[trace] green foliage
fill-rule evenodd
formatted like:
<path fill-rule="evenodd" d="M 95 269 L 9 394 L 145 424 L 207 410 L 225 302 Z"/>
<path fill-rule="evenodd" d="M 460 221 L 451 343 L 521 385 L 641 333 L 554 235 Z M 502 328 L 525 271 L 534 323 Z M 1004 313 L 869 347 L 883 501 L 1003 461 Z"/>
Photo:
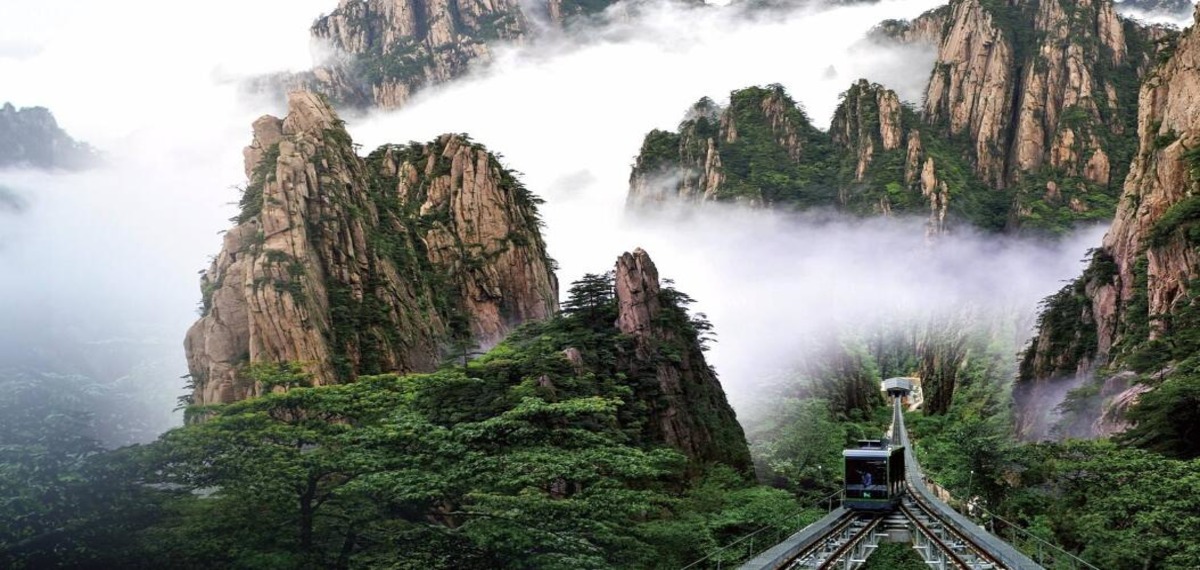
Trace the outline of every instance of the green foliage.
<path fill-rule="evenodd" d="M 727 113 L 737 127 L 737 140 L 719 142 L 726 179 L 721 192 L 723 198 L 752 198 L 766 203 L 808 208 L 834 204 L 837 196 L 831 143 L 825 134 L 813 127 L 807 115 L 786 93 L 780 85 L 753 87 L 733 92 Z M 796 133 L 797 140 L 783 144 L 783 136 L 772 124 L 763 108 L 768 102 L 781 108 L 781 120 Z M 803 157 L 798 160 L 791 155 L 791 143 Z"/>
<path fill-rule="evenodd" d="M 273 180 L 279 153 L 279 145 L 276 143 L 267 148 L 259 162 L 254 168 L 249 182 L 243 192 L 239 202 L 239 214 L 230 220 L 238 224 L 242 224 L 261 214 L 264 203 L 263 189 L 266 183 Z"/>
<path fill-rule="evenodd" d="M 445 152 L 449 137 L 426 144 L 386 145 L 371 153 L 365 160 L 359 159 L 343 126 L 338 124 L 324 132 L 328 145 L 317 154 L 324 170 L 360 173 L 350 187 L 331 183 L 329 200 L 363 226 L 368 248 L 362 282 L 342 283 L 335 279 L 325 287 L 331 320 L 327 333 L 332 350 L 331 363 L 341 381 L 397 369 L 397 363 L 414 354 L 427 354 L 427 359 L 468 357 L 476 344 L 468 311 L 461 306 L 462 290 L 504 252 L 519 247 L 542 256 L 541 261 L 552 270 L 556 263 L 545 254 L 537 208 L 542 202 L 493 153 L 486 154 L 489 172 L 512 203 L 515 220 L 507 237 L 487 243 L 474 243 L 461 237 L 472 233 L 456 227 L 449 201 L 438 201 L 438 207 L 421 210 L 432 185 L 450 174 L 452 160 Z M 304 266 L 279 255 L 270 261 L 288 264 L 288 278 L 270 282 L 277 290 L 291 294 L 298 302 L 305 302 Z M 432 256 L 428 248 L 430 234 L 436 232 L 439 237 L 452 239 L 449 250 Z M 455 136 L 468 152 L 487 153 L 487 149 L 463 135 Z M 402 185 L 398 174 L 405 165 L 415 165 L 415 180 L 404 180 L 405 192 L 396 191 Z M 398 290 L 392 284 L 396 274 L 403 275 L 408 286 Z M 513 309 L 501 300 L 501 317 L 508 318 Z M 342 224 L 337 218 L 326 218 L 309 223 Z M 319 236 L 327 233 L 314 228 L 310 235 Z"/>
<path fill-rule="evenodd" d="M 778 403 L 765 420 L 748 435 L 753 442 L 752 449 L 760 479 L 795 493 L 817 498 L 836 491 L 841 475 L 842 449 L 852 440 L 858 439 L 860 431 L 845 423 L 836 421 L 826 400 L 791 398 Z M 881 426 L 875 425 L 871 431 L 882 433 Z"/>
<path fill-rule="evenodd" d="M 926 570 L 930 567 L 925 564 L 924 560 L 910 544 L 885 542 L 872 552 L 864 565 L 859 567 L 862 570 Z"/>
<path fill-rule="evenodd" d="M 601 13 L 611 5 L 613 4 L 613 0 L 567 0 L 562 3 L 560 8 L 561 12 L 564 16 L 571 17 L 587 16 Z"/>
<path fill-rule="evenodd" d="M 1044 165 L 1040 170 L 1025 175 L 1013 186 L 1015 205 L 1021 214 L 1018 221 L 1023 233 L 1057 236 L 1063 235 L 1086 223 L 1108 223 L 1114 215 L 1121 191 L 1120 186 L 1124 174 L 1111 174 L 1112 181 L 1104 186 Z M 1049 189 L 1051 184 L 1057 189 L 1053 192 Z"/>
<path fill-rule="evenodd" d="M 1200 245 L 1200 204 L 1200 195 L 1185 198 L 1174 204 L 1151 226 L 1146 238 L 1146 244 L 1150 247 L 1165 247 L 1171 239 L 1177 236 L 1182 237 L 1187 244 Z"/>
<path fill-rule="evenodd" d="M 688 411 L 730 459 L 727 466 L 717 457 L 694 462 L 666 445 L 651 417 L 663 396 L 655 375 L 659 365 L 696 355 L 707 322 L 685 311 L 690 298 L 668 287 L 661 294 L 662 315 L 654 322 L 661 345 L 639 346 L 616 328 L 612 275 L 592 275 L 575 284 L 564 315 L 524 327 L 483 357 L 433 374 L 360 376 L 352 383 L 311 388 L 303 362 L 246 364 L 240 376 L 267 389 L 263 397 L 203 408 L 204 421 L 170 431 L 152 445 L 106 454 L 81 434 L 88 428 L 86 417 L 49 413 L 20 401 L 0 409 L 3 433 L 30 435 L 0 446 L 0 492 L 15 499 L 0 503 L 0 513 L 17 522 L 0 531 L 0 563 L 16 568 L 53 566 L 220 568 L 677 568 L 765 525 L 786 529 L 800 521 L 792 494 L 754 486 L 738 468 L 747 449 L 735 420 L 703 404 L 715 395 L 700 392 Z M 582 362 L 568 359 L 566 348 L 581 350 Z"/>
<path fill-rule="evenodd" d="M 397 81 L 403 84 L 411 86 L 418 84 L 424 79 L 428 69 L 433 66 L 434 60 L 427 48 L 411 38 L 404 38 L 387 53 L 368 53 L 359 55 L 354 59 L 352 68 L 355 75 L 368 85 L 381 85 L 387 82 Z"/>
<path fill-rule="evenodd" d="M 1200 520 L 1193 515 L 1200 506 L 1200 464 L 1165 459 L 1141 450 L 1119 448 L 1108 442 L 1075 442 L 1028 445 L 1016 449 L 1013 455 L 1013 473 L 1019 473 L 1020 486 L 1011 490 L 1000 507 L 1000 515 L 1020 523 L 1045 529 L 1055 541 L 1073 550 L 1097 567 L 1115 570 L 1149 568 L 1191 568 L 1200 563 L 1200 549 L 1188 538 L 1200 529 Z"/>
<path fill-rule="evenodd" d="M 919 459 L 927 474 L 957 497 L 976 497 L 988 510 L 1104 569 L 1188 568 L 1200 564 L 1200 551 L 1186 537 L 1197 531 L 1195 513 L 1200 487 L 1195 459 L 1189 463 L 1167 459 L 1138 449 L 1122 448 L 1107 442 L 1081 442 L 1021 444 L 1012 441 L 1007 408 L 1006 374 L 1001 369 L 974 375 L 975 379 L 956 392 L 949 413 L 940 417 L 909 414 L 906 420 Z M 1157 399 L 1149 392 L 1150 404 L 1139 421 L 1147 421 L 1145 431 L 1134 430 L 1120 439 L 1186 456 L 1187 442 L 1196 440 L 1194 411 L 1200 389 L 1183 381 Z M 1085 400 L 1099 387 L 1093 384 L 1073 395 L 1073 400 Z M 1034 553 L 1037 544 L 1018 538 L 1013 545 Z M 1089 271 L 1100 275 L 1109 270 L 1103 261 L 1094 261 Z M 1001 521 L 980 520 L 1008 538 Z M 1148 434 L 1152 439 L 1133 441 Z"/>
<path fill-rule="evenodd" d="M 245 380 L 256 383 L 267 391 L 277 388 L 290 389 L 290 388 L 311 386 L 311 380 L 312 374 L 306 371 L 306 363 L 291 361 L 277 363 L 267 362 L 246 363 L 238 373 L 239 379 Z"/>
<path fill-rule="evenodd" d="M 1127 412 L 1127 418 L 1135 425 L 1115 438 L 1119 442 L 1136 446 L 1173 457 L 1188 459 L 1200 458 L 1200 371 L 1196 369 L 1195 352 L 1191 352 L 1192 358 L 1179 365 L 1166 379 L 1154 383 L 1153 389 L 1140 397 L 1138 403 Z"/>
<path fill-rule="evenodd" d="M 105 453 L 96 438 L 110 429 L 109 421 L 129 418 L 102 418 L 82 410 L 112 406 L 111 397 L 111 388 L 91 383 L 84 378 L 44 374 L 33 375 L 4 371 L 0 373 L 0 522 L 0 566 L 7 568 L 90 567 L 136 567 L 135 544 L 130 535 L 156 517 L 161 507 L 159 499 L 130 478 L 129 452 Z"/>
<path fill-rule="evenodd" d="M 639 162 L 637 166 L 640 172 L 655 173 L 665 170 L 669 167 L 679 168 L 680 134 L 656 129 L 646 135 L 639 153 Z"/>

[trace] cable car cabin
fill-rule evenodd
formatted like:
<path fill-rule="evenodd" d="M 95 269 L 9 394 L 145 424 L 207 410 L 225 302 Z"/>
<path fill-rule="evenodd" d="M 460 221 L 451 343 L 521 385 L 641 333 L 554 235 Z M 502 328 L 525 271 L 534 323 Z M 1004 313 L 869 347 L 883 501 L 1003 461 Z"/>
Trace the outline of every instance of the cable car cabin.
<path fill-rule="evenodd" d="M 885 511 L 895 508 L 906 488 L 905 481 L 904 448 L 900 446 L 890 446 L 878 441 L 860 441 L 860 447 L 856 449 L 847 449 L 843 451 L 845 470 L 845 484 L 843 506 L 852 510 Z"/>

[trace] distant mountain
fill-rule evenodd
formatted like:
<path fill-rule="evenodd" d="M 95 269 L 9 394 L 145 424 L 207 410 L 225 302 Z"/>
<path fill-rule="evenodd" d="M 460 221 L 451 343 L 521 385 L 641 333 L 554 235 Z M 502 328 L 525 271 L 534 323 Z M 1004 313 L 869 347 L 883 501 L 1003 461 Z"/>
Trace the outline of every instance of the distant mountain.
<path fill-rule="evenodd" d="M 1136 114 L 1139 81 L 1157 62 L 1177 32 L 1162 26 L 1146 26 L 1119 17 L 1110 1 L 1045 0 L 1008 4 L 977 0 L 957 0 L 910 21 L 884 21 L 871 34 L 877 40 L 937 45 L 938 55 L 920 110 L 903 107 L 893 92 L 859 83 L 846 92 L 829 134 L 821 133 L 780 94 L 756 88 L 734 92 L 729 110 L 698 104 L 676 134 L 656 131 L 648 135 L 631 177 L 630 204 L 636 207 L 677 197 L 690 201 L 732 200 L 757 205 L 797 208 L 832 207 L 864 215 L 930 212 L 930 230 L 940 232 L 956 219 L 987 230 L 1063 234 L 1080 224 L 1111 220 L 1137 143 Z"/>
<path fill-rule="evenodd" d="M 51 112 L 43 107 L 16 108 L 10 103 L 5 103 L 0 109 L 0 167 L 30 167 L 46 169 L 81 169 L 93 165 L 97 158 L 96 152 L 87 144 L 75 140 L 59 127 Z"/>
<path fill-rule="evenodd" d="M 372 0 L 354 1 L 342 0 L 332 12 L 316 20 L 311 29 L 313 39 L 334 49 L 339 56 L 307 72 L 266 77 L 251 86 L 252 91 L 290 91 L 298 88 L 322 93 L 339 106 L 396 108 L 407 102 L 415 91 L 463 76 L 474 66 L 490 62 L 492 46 L 501 43 L 521 42 L 546 30 L 562 29 L 570 22 L 599 14 L 612 4 L 614 0 L 542 0 L 526 3 L 509 0 L 478 2 L 474 0 Z"/>

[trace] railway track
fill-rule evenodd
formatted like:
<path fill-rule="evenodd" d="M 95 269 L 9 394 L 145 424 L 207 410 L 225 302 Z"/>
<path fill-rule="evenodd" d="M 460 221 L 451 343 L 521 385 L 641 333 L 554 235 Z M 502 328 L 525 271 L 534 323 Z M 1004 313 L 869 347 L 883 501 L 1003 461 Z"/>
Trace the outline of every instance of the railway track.
<path fill-rule="evenodd" d="M 1041 566 L 952 509 L 932 494 L 925 484 L 923 474 L 911 451 L 898 400 L 895 405 L 891 435 L 905 450 L 907 492 L 897 509 L 889 513 L 877 514 L 858 512 L 840 508 L 743 565 L 742 570 L 764 570 L 835 569 L 852 570 L 861 566 L 880 543 L 886 541 L 910 542 L 930 567 L 940 570 L 1041 570 Z"/>

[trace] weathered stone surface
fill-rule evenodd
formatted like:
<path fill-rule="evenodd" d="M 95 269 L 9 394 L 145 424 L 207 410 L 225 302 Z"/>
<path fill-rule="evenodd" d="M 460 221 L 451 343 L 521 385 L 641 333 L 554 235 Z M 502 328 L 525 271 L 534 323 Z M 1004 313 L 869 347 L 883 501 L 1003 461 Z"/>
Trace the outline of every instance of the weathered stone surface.
<path fill-rule="evenodd" d="M 885 40 L 905 44 L 922 44 L 936 48 L 941 40 L 944 28 L 948 21 L 950 13 L 950 6 L 946 5 L 926 12 L 912 20 L 890 20 L 882 22 L 871 31 L 870 36 L 877 40 Z"/>
<path fill-rule="evenodd" d="M 1133 102 L 1117 100 L 1120 95 L 1111 82 L 1119 76 L 1137 77 L 1137 63 L 1130 64 L 1124 23 L 1118 17 L 1110 0 L 1045 0 L 989 8 L 978 0 L 964 0 L 954 3 L 946 34 L 940 46 L 936 67 L 926 94 L 925 113 L 927 121 L 971 142 L 977 172 L 995 188 L 1004 188 L 1047 164 L 1063 176 L 1081 176 L 1104 187 L 1110 183 L 1112 149 L 1105 148 L 1103 133 L 1124 133 L 1120 109 Z M 999 11 L 1017 22 L 998 23 L 995 15 Z M 1033 30 L 1017 29 L 1029 25 Z"/>
<path fill-rule="evenodd" d="M 397 194 L 408 201 L 419 201 L 421 214 L 435 218 L 423 239 L 429 260 L 457 284 L 461 311 L 470 316 L 472 337 L 486 348 L 496 345 L 514 326 L 523 322 L 548 318 L 556 312 L 558 284 L 549 264 L 531 203 L 513 199 L 512 190 L 504 186 L 495 157 L 485 150 L 454 135 L 443 135 L 433 147 L 441 152 L 432 152 L 415 163 L 389 149 L 382 158 L 384 172 L 395 173 L 398 180 Z M 449 173 L 438 177 L 436 171 L 448 163 Z M 448 213 L 447 219 L 437 219 L 433 214 Z"/>
<path fill-rule="evenodd" d="M 526 32 L 528 25 L 518 3 L 510 0 L 433 0 L 429 2 L 417 2 L 413 0 L 341 0 L 336 10 L 316 22 L 312 28 L 313 37 L 328 44 L 350 57 L 350 64 L 327 67 L 325 71 L 333 80 L 325 85 L 340 100 L 393 108 L 405 103 L 413 90 L 427 84 L 442 82 L 464 74 L 472 62 L 490 59 L 489 41 L 519 41 Z M 340 93 L 347 86 L 351 88 L 352 93 Z"/>
<path fill-rule="evenodd" d="M 1196 164 L 1184 154 L 1200 145 L 1200 38 L 1192 29 L 1183 35 L 1173 56 L 1150 73 L 1140 91 L 1138 127 L 1139 147 L 1127 178 L 1116 218 L 1090 268 L 1081 279 L 1083 298 L 1080 314 L 1071 322 L 1043 320 L 1043 327 L 1025 357 L 1031 364 L 1021 379 L 1036 386 L 1064 373 L 1086 378 L 1101 364 L 1119 370 L 1129 349 L 1170 332 L 1159 316 L 1174 314 L 1189 294 L 1189 284 L 1200 275 L 1200 256 L 1186 231 L 1173 231 L 1160 225 L 1169 209 L 1196 195 L 1198 181 L 1192 172 Z M 1124 429 L 1120 413 L 1148 388 L 1126 382 L 1118 389 L 1115 379 L 1107 379 L 1102 414 L 1094 420 L 1094 436 Z M 1052 327 L 1060 330 L 1074 325 L 1078 337 L 1091 340 L 1085 347 L 1052 342 Z M 1150 322 L 1148 331 L 1140 332 L 1131 322 Z M 1144 267 L 1144 278 L 1138 279 L 1139 267 Z M 1129 336 L 1144 333 L 1146 338 Z"/>
<path fill-rule="evenodd" d="M 339 104 L 359 108 L 396 108 L 403 105 L 420 89 L 465 75 L 470 69 L 490 62 L 494 45 L 522 42 L 544 30 L 561 28 L 573 20 L 604 8 L 608 3 L 583 3 L 572 0 L 548 0 L 522 3 L 514 0 L 340 0 L 337 8 L 314 23 L 311 29 L 313 39 L 333 51 L 333 57 L 308 72 L 267 77 L 254 83 L 252 89 L 262 91 L 310 90 L 322 93 Z"/>
<path fill-rule="evenodd" d="M 648 135 L 631 173 L 628 205 L 637 208 L 666 201 L 703 202 L 731 200 L 750 205 L 764 205 L 766 200 L 758 189 L 742 186 L 732 195 L 727 185 L 728 174 L 725 170 L 722 150 L 745 139 L 741 132 L 748 125 L 739 125 L 739 121 L 748 121 L 766 128 L 771 144 L 776 145 L 787 158 L 788 164 L 799 164 L 807 159 L 806 147 L 816 131 L 780 86 L 772 86 L 765 88 L 752 88 L 734 92 L 734 101 L 729 108 L 722 108 L 706 98 L 694 105 L 680 126 L 677 134 L 655 131 Z"/>
<path fill-rule="evenodd" d="M 877 145 L 886 152 L 900 148 L 904 140 L 904 129 L 901 122 L 901 103 L 895 92 L 871 84 L 865 80 L 860 80 L 847 91 L 832 120 L 830 132 L 834 144 L 849 150 L 856 155 L 855 182 L 863 180 L 874 157 Z"/>
<path fill-rule="evenodd" d="M 618 258 L 615 270 L 615 289 L 618 306 L 617 328 L 634 339 L 636 353 L 631 363 L 631 376 L 638 376 L 643 370 L 652 371 L 656 384 L 649 393 L 640 396 L 649 408 L 651 437 L 683 451 L 687 456 L 701 463 L 722 462 L 748 473 L 752 467 L 744 434 L 713 370 L 705 361 L 701 347 L 694 339 L 681 338 L 679 333 L 664 324 L 664 311 L 681 311 L 678 307 L 664 306 L 657 268 L 645 251 L 637 249 Z M 679 355 L 677 360 L 655 357 L 663 345 L 674 345 Z"/>
<path fill-rule="evenodd" d="M 934 72 L 927 89 L 924 110 L 927 123 L 945 125 L 949 135 L 966 137 L 971 140 L 979 174 L 995 186 L 1002 187 L 1005 182 L 1006 130 L 1011 112 L 1013 90 L 1016 84 L 1014 46 L 978 0 L 965 0 L 953 4 L 949 27 L 942 39 Z"/>
<path fill-rule="evenodd" d="M 730 107 L 720 108 L 706 98 L 695 105 L 675 133 L 655 131 L 648 134 L 632 170 L 627 204 L 634 210 L 644 210 L 671 201 L 687 203 L 729 201 L 756 206 L 812 208 L 834 208 L 866 215 L 930 214 L 929 234 L 944 233 L 948 227 L 950 193 L 938 168 L 962 169 L 961 157 L 931 160 L 914 111 L 906 109 L 895 92 L 861 79 L 843 93 L 827 134 L 814 129 L 803 113 L 779 86 L 755 87 L 732 92 Z M 775 186 L 771 195 L 764 191 L 764 183 Z"/>
<path fill-rule="evenodd" d="M 260 394 L 263 388 L 245 376 L 248 364 L 300 362 L 316 385 L 338 382 L 365 373 L 427 371 L 439 364 L 449 344 L 470 338 L 481 345 L 493 344 L 517 323 L 547 317 L 557 310 L 557 285 L 539 233 L 531 199 L 489 153 L 456 137 L 448 135 L 427 146 L 387 147 L 366 161 L 358 157 L 340 121 L 321 97 L 303 92 L 291 95 L 286 120 L 264 117 L 255 122 L 254 139 L 245 152 L 250 182 L 239 223 L 226 234 L 223 247 L 202 279 L 205 315 L 188 331 L 185 346 L 198 404 L 229 402 Z M 404 217 L 413 208 L 426 218 Z M 387 199 L 385 192 L 394 192 L 397 202 Z"/>

